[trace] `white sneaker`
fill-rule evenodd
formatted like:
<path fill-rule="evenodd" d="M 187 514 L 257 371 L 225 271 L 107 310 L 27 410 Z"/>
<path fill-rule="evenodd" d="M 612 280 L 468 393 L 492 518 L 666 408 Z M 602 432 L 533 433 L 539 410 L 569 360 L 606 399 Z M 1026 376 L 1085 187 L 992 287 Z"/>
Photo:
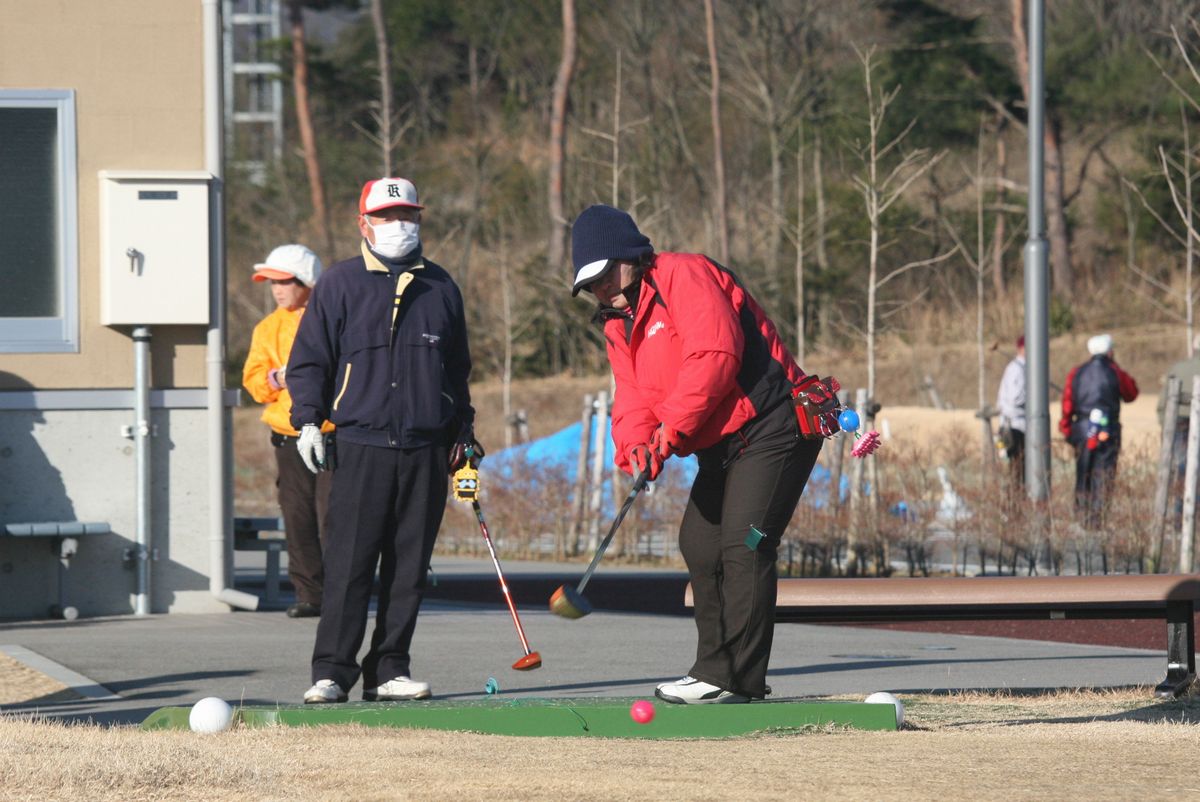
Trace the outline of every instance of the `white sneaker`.
<path fill-rule="evenodd" d="M 748 697 L 725 690 L 715 685 L 688 676 L 676 681 L 661 684 L 656 688 L 655 695 L 664 701 L 677 704 L 710 704 L 745 703 L 750 701 Z"/>
<path fill-rule="evenodd" d="M 414 680 L 406 676 L 399 676 L 373 689 L 364 689 L 363 696 L 364 701 L 402 701 L 424 699 L 431 697 L 431 688 L 429 683 Z"/>
<path fill-rule="evenodd" d="M 333 679 L 323 679 L 316 682 L 304 695 L 305 704 L 338 703 L 346 702 L 348 698 L 347 692 L 340 687 Z"/>

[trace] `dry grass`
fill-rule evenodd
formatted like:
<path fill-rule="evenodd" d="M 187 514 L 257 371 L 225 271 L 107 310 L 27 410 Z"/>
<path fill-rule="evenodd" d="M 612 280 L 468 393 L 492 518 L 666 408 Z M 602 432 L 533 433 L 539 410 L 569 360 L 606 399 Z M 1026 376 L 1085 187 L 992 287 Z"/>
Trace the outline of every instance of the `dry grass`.
<path fill-rule="evenodd" d="M 61 683 L 0 652 L 0 705 L 27 703 L 35 701 L 48 702 L 78 698 L 76 694 Z"/>
<path fill-rule="evenodd" d="M 1149 688 L 1109 692 L 1078 691 L 1034 696 L 979 693 L 906 697 L 908 724 L 898 734 L 824 730 L 726 740 L 666 741 L 519 738 L 448 732 L 347 727 L 240 729 L 212 736 L 0 718 L 0 799 L 177 800 L 242 799 L 606 799 L 876 799 L 899 796 L 905 799 L 1117 799 L 1186 797 L 1200 792 L 1193 764 L 1200 741 L 1200 701 L 1152 702 Z"/>

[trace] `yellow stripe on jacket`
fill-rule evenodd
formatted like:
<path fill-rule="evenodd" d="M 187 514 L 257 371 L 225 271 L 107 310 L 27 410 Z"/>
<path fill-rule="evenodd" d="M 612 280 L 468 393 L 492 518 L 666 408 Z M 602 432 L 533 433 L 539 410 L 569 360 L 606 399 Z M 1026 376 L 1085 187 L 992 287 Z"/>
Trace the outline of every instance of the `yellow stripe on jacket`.
<path fill-rule="evenodd" d="M 296 437 L 298 433 L 290 424 L 291 397 L 287 390 L 273 387 L 268 378 L 270 372 L 286 366 L 304 309 L 291 310 L 279 307 L 257 324 L 253 332 L 250 349 L 243 370 L 243 385 L 255 401 L 266 405 L 261 418 L 272 430 L 280 434 Z M 332 431 L 335 427 L 327 421 L 322 424 L 322 431 Z"/>

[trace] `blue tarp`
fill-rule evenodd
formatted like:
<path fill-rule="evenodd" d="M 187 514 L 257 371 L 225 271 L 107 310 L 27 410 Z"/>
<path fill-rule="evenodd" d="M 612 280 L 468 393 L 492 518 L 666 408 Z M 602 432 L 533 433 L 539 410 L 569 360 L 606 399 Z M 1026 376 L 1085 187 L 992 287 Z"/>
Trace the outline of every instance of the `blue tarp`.
<path fill-rule="evenodd" d="M 501 477 L 511 477 L 520 465 L 532 467 L 538 472 L 551 472 L 570 483 L 575 481 L 579 454 L 582 422 L 577 422 L 544 438 L 507 448 L 488 456 L 483 463 L 483 469 Z M 819 463 L 814 468 L 803 497 L 804 501 L 819 509 L 829 501 L 831 474 L 825 466 Z M 681 459 L 671 459 L 664 469 L 672 474 L 672 482 L 689 488 L 698 472 L 698 461 L 694 455 Z M 614 453 L 610 420 L 606 417 L 604 466 L 606 471 L 613 465 Z M 840 484 L 840 496 L 844 501 L 849 495 L 849 478 L 843 473 Z M 606 504 L 609 491 L 607 481 L 605 486 Z M 593 442 L 595 422 L 593 417 Z"/>

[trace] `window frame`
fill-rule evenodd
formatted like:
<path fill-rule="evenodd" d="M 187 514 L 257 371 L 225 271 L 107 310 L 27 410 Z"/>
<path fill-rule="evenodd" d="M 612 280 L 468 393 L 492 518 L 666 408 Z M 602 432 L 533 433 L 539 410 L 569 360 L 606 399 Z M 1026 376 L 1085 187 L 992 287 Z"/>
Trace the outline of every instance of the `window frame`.
<path fill-rule="evenodd" d="M 71 89 L 0 89 L 0 108 L 49 108 L 57 111 L 57 213 L 55 222 L 58 234 L 57 265 L 59 271 L 58 294 L 59 315 L 47 317 L 0 317 L 0 353 L 78 353 L 80 349 L 79 324 L 78 181 L 77 163 L 75 91 Z"/>

